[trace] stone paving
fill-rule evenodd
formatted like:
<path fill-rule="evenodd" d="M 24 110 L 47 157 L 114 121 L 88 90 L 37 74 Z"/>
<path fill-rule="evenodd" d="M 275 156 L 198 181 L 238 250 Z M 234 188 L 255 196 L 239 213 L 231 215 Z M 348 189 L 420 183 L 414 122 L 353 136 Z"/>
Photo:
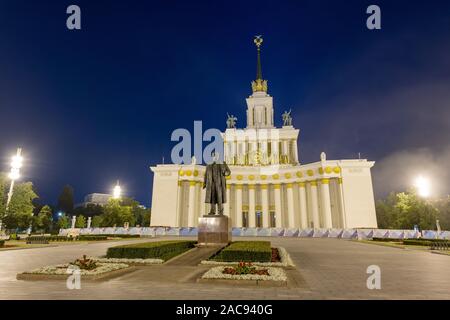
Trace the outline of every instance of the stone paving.
<path fill-rule="evenodd" d="M 82 281 L 82 290 L 68 290 L 64 281 L 16 281 L 16 273 L 48 265 L 68 262 L 84 254 L 95 256 L 105 255 L 107 247 L 116 245 L 141 241 L 155 241 L 160 239 L 152 239 L 82 244 L 67 246 L 6 251 L 0 251 L 0 299 L 178 299 L 182 300 L 197 299 L 364 299 L 450 299 L 450 256 L 434 254 L 427 252 L 386 247 L 346 240 L 307 238 L 247 238 L 251 240 L 270 240 L 273 245 L 285 247 L 298 269 L 289 271 L 290 284 L 286 287 L 261 287 L 214 285 L 196 283 L 195 279 L 209 268 L 205 266 L 196 266 L 190 262 L 185 265 L 174 263 L 163 265 L 137 268 L 132 272 L 107 281 Z M 378 265 L 381 269 L 381 290 L 369 290 L 366 286 L 367 277 L 366 270 L 369 265 Z"/>

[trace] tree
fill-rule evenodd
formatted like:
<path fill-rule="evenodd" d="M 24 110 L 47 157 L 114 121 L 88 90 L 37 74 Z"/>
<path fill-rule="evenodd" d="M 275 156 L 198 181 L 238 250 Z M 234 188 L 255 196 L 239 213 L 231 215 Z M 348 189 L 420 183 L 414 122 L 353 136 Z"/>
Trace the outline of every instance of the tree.
<path fill-rule="evenodd" d="M 70 185 L 65 185 L 58 199 L 58 209 L 65 213 L 66 214 L 70 214 L 73 212 L 74 206 L 74 194 L 73 189 Z"/>
<path fill-rule="evenodd" d="M 83 215 L 79 215 L 79 217 L 78 215 L 76 219 L 75 226 L 77 228 L 84 228 L 86 225 L 86 220 L 84 216 Z"/>
<path fill-rule="evenodd" d="M 25 229 L 29 227 L 33 219 L 33 200 L 38 197 L 33 188 L 33 184 L 30 182 L 15 183 L 13 191 L 13 195 L 10 202 L 7 213 L 5 212 L 6 208 L 7 195 L 9 191 L 10 180 L 3 173 L 0 177 L 0 218 L 7 229 L 17 229 L 15 228 Z"/>
<path fill-rule="evenodd" d="M 95 216 L 92 218 L 91 227 L 100 227 L 102 224 L 102 217 L 100 216 Z"/>
<path fill-rule="evenodd" d="M 103 214 L 104 213 L 103 206 L 96 204 L 95 204 L 90 203 L 85 206 L 80 206 L 75 208 L 73 212 L 74 215 L 82 215 L 86 217 L 92 217 Z"/>
<path fill-rule="evenodd" d="M 112 199 L 104 206 L 104 213 L 102 216 L 102 226 L 123 226 L 125 222 L 128 222 L 130 226 L 134 225 L 135 219 L 132 213 L 132 206 L 121 206 L 120 200 Z"/>
<path fill-rule="evenodd" d="M 60 229 L 65 229 L 69 227 L 69 222 L 70 224 L 69 218 L 65 215 L 61 215 L 63 216 L 59 217 L 57 224 Z"/>
<path fill-rule="evenodd" d="M 436 225 L 435 222 L 440 212 L 435 208 L 431 202 L 418 196 L 414 191 L 407 191 L 409 192 L 392 193 L 384 200 L 378 201 L 376 207 L 379 228 L 406 229 L 412 229 L 416 225 L 423 229 L 435 229 Z"/>
<path fill-rule="evenodd" d="M 450 196 L 447 197 L 436 201 L 436 206 L 439 212 L 439 217 L 438 217 L 440 225 L 443 231 L 444 230 L 450 230 Z"/>
<path fill-rule="evenodd" d="M 52 212 L 51 208 L 47 205 L 46 205 L 41 208 L 41 209 L 38 215 L 37 223 L 38 227 L 44 230 L 44 232 L 49 232 L 51 231 L 53 219 Z"/>

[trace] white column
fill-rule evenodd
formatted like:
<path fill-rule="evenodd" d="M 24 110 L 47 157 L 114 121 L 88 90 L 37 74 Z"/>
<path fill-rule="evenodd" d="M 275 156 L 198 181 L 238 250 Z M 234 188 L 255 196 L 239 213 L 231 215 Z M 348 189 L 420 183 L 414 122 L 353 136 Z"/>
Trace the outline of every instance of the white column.
<path fill-rule="evenodd" d="M 272 146 L 272 160 L 273 160 L 272 164 L 278 164 L 279 162 L 279 155 L 278 140 L 272 140 L 271 144 Z"/>
<path fill-rule="evenodd" d="M 282 224 L 282 219 L 281 200 L 281 194 L 280 190 L 281 186 L 280 184 L 274 184 L 274 195 L 275 215 L 275 227 L 279 228 L 283 227 Z"/>
<path fill-rule="evenodd" d="M 176 209 L 177 207 L 176 218 L 176 223 L 175 227 L 181 227 L 182 219 L 181 220 L 182 208 L 182 181 L 179 180 L 178 182 L 177 193 L 177 204 Z"/>
<path fill-rule="evenodd" d="M 294 206 L 293 186 L 292 183 L 288 183 L 289 184 L 286 184 L 287 199 L 288 217 L 288 227 L 290 228 L 294 228 L 295 226 Z"/>
<path fill-rule="evenodd" d="M 268 185 L 266 184 L 262 184 L 261 186 L 261 190 L 262 210 L 262 222 L 263 228 L 268 228 L 269 226 L 269 202 L 268 189 Z"/>
<path fill-rule="evenodd" d="M 243 158 L 242 156 L 243 163 L 241 164 L 246 165 L 246 158 L 248 158 L 247 155 L 247 144 L 245 140 L 245 137 L 243 141 L 242 140 Z"/>
<path fill-rule="evenodd" d="M 256 158 L 257 152 L 257 143 L 256 141 L 252 141 L 252 152 L 251 150 L 252 154 L 252 159 L 251 161 L 253 165 L 256 165 L 257 163 L 257 156 Z"/>
<path fill-rule="evenodd" d="M 311 193 L 310 197 L 311 203 L 312 214 L 313 220 L 313 224 L 314 228 L 320 228 L 319 210 L 318 203 L 317 183 L 316 181 L 311 181 L 310 183 L 311 189 L 310 187 Z"/>
<path fill-rule="evenodd" d="M 232 163 L 237 164 L 238 164 L 239 158 L 239 144 L 237 140 L 233 142 L 234 144 L 234 150 L 235 160 L 236 158 L 235 162 Z"/>
<path fill-rule="evenodd" d="M 230 201 L 231 203 L 230 194 L 230 190 L 231 186 L 232 185 L 228 184 L 226 186 L 226 193 L 227 201 L 224 205 L 224 215 L 230 217 Z"/>
<path fill-rule="evenodd" d="M 194 181 L 189 181 L 189 197 L 188 216 L 188 227 L 194 227 L 196 226 L 195 219 L 195 198 L 196 182 Z"/>
<path fill-rule="evenodd" d="M 256 227 L 256 223 L 255 206 L 255 186 L 250 184 L 248 185 L 249 197 L 249 207 L 248 211 L 249 221 L 249 227 L 254 228 Z"/>
<path fill-rule="evenodd" d="M 340 208 L 340 215 L 342 218 L 342 228 L 347 228 L 346 215 L 344 200 L 343 191 L 342 178 L 338 178 L 338 193 Z"/>
<path fill-rule="evenodd" d="M 297 163 L 299 162 L 298 151 L 297 141 L 295 138 L 293 141 L 293 148 L 294 158 L 294 162 Z"/>
<path fill-rule="evenodd" d="M 205 201 L 206 193 L 206 188 L 203 188 L 203 183 L 201 182 L 199 182 L 200 192 L 200 215 L 202 216 L 206 214 L 206 205 Z"/>
<path fill-rule="evenodd" d="M 300 219 L 300 225 L 302 229 L 304 229 L 308 227 L 307 214 L 306 195 L 305 184 L 304 182 L 300 182 L 298 183 L 299 189 L 299 199 Z"/>
<path fill-rule="evenodd" d="M 332 228 L 332 220 L 331 205 L 329 187 L 329 179 L 322 179 L 321 182 L 321 205 L 323 213 L 324 219 L 324 227 L 327 228 Z"/>
<path fill-rule="evenodd" d="M 242 210 L 242 185 L 238 184 L 237 184 L 235 188 L 236 188 L 236 227 L 243 227 Z"/>
<path fill-rule="evenodd" d="M 286 163 L 289 163 L 288 148 L 288 142 L 287 140 L 283 140 L 282 143 L 283 149 L 282 153 L 285 159 Z"/>

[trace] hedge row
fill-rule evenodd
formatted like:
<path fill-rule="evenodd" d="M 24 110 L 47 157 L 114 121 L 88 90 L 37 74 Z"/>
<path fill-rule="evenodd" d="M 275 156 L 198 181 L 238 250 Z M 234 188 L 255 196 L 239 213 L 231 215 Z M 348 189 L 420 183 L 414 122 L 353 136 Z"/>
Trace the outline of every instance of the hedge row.
<path fill-rule="evenodd" d="M 374 241 L 385 242 L 396 242 L 401 241 L 401 239 L 389 238 L 379 238 L 375 237 L 371 239 Z"/>
<path fill-rule="evenodd" d="M 270 262 L 272 257 L 272 253 L 271 246 L 269 241 L 237 241 L 232 243 L 217 253 L 211 260 L 219 261 L 242 262 L 240 261 L 249 262 Z"/>
<path fill-rule="evenodd" d="M 73 241 L 76 239 L 72 237 L 62 236 L 58 236 L 54 235 L 50 236 L 41 236 L 37 235 L 35 236 L 30 236 L 25 240 L 28 242 L 46 241 L 48 242 L 52 241 L 59 242 L 69 241 Z"/>
<path fill-rule="evenodd" d="M 0 247 L 3 247 L 5 243 L 5 240 L 0 240 Z"/>
<path fill-rule="evenodd" d="M 439 243 L 437 242 L 446 243 L 450 243 L 448 240 L 442 239 L 404 239 L 403 242 L 404 245 L 411 245 L 426 246 L 430 246 L 430 247 L 434 244 Z"/>
<path fill-rule="evenodd" d="M 119 238 L 140 238 L 140 235 L 138 234 L 99 234 L 94 236 L 103 236 Z"/>
<path fill-rule="evenodd" d="M 55 235 L 49 236 L 44 236 L 36 235 L 34 236 L 30 236 L 27 238 L 27 242 L 46 242 L 44 241 L 51 242 L 56 242 L 77 241 L 98 241 L 107 240 L 108 236 L 104 235 L 80 235 L 76 237 L 59 236 Z"/>
<path fill-rule="evenodd" d="M 104 235 L 79 235 L 76 239 L 80 241 L 100 241 L 107 240 L 108 238 L 108 236 Z"/>
<path fill-rule="evenodd" d="M 151 242 L 127 245 L 119 246 L 108 248 L 107 253 L 107 258 L 131 258 L 129 259 L 137 258 L 146 259 L 151 258 L 167 260 L 188 250 L 194 247 L 197 241 L 161 241 L 157 242 Z"/>

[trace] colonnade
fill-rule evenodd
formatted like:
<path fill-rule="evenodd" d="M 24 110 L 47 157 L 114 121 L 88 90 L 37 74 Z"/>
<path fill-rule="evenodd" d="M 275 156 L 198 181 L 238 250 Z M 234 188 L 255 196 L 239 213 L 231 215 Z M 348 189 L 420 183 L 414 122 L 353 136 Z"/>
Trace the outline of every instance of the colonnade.
<path fill-rule="evenodd" d="M 232 218 L 233 227 L 294 228 L 345 228 L 345 212 L 341 178 L 324 178 L 315 180 L 301 182 L 277 183 L 256 183 L 248 184 L 242 183 L 227 184 L 227 202 L 224 206 L 224 214 Z M 209 211 L 209 206 L 204 204 L 205 194 L 201 181 L 185 181 L 184 185 L 180 180 L 178 187 L 178 216 L 179 226 L 186 226 L 193 227 L 197 226 L 198 217 L 203 215 Z"/>

